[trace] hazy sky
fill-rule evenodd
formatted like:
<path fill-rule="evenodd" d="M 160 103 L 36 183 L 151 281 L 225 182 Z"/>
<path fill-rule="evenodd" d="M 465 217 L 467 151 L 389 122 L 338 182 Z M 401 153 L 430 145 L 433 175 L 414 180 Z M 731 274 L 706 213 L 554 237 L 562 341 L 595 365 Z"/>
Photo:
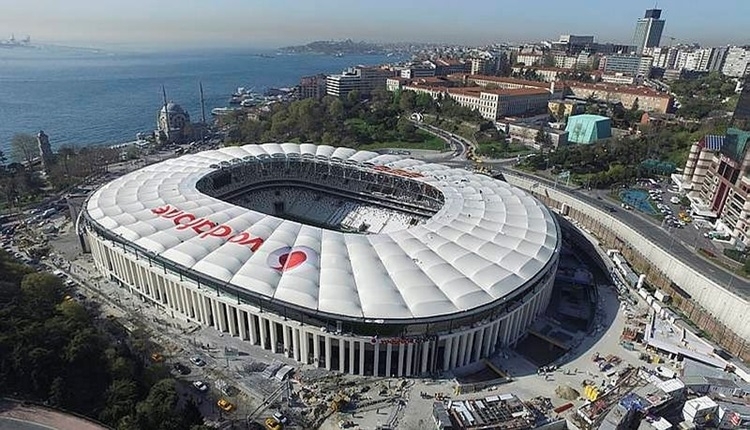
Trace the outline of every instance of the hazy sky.
<path fill-rule="evenodd" d="M 349 38 L 372 41 L 426 41 L 475 44 L 504 41 L 532 41 L 555 38 L 564 33 L 595 35 L 598 41 L 630 42 L 636 19 L 643 16 L 644 9 L 654 7 L 654 1 L 631 0 L 285 0 L 0 0 L 0 38 L 30 35 L 34 41 L 92 46 L 113 45 L 192 48 L 211 46 L 273 47 L 316 40 Z M 750 16 L 750 0 L 659 0 L 658 5 L 666 22 L 665 35 L 686 42 L 696 41 L 707 45 L 750 44 L 747 21 Z"/>

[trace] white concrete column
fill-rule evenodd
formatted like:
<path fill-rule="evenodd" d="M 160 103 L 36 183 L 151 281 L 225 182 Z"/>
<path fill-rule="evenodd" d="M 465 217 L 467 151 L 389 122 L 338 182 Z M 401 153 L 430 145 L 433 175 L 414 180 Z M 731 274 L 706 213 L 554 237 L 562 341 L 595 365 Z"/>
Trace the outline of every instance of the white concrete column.
<path fill-rule="evenodd" d="M 473 349 L 474 338 L 476 331 L 473 331 L 466 334 L 467 340 L 466 353 L 464 356 L 463 365 L 466 365 L 470 363 L 472 355 Z"/>
<path fill-rule="evenodd" d="M 309 341 L 307 332 L 301 328 L 299 329 L 300 337 L 299 345 L 300 347 L 300 357 L 302 358 L 299 360 L 305 364 L 309 364 L 309 347 L 308 343 Z"/>
<path fill-rule="evenodd" d="M 201 301 L 205 314 L 205 324 L 208 326 L 213 326 L 214 323 L 211 321 L 213 317 L 213 311 L 211 301 L 208 297 L 202 296 Z"/>
<path fill-rule="evenodd" d="M 260 316 L 259 315 L 260 342 L 261 348 L 266 349 L 267 340 L 266 336 L 267 332 L 267 321 L 264 317 Z"/>
<path fill-rule="evenodd" d="M 244 310 L 238 309 L 237 311 L 240 328 L 240 338 L 243 340 L 248 340 L 248 326 L 247 322 L 245 318 L 247 314 Z"/>
<path fill-rule="evenodd" d="M 490 350 L 492 342 L 492 334 L 495 324 L 493 324 L 484 328 L 483 332 L 485 332 L 484 337 L 482 354 L 484 357 L 488 357 L 490 353 Z"/>
<path fill-rule="evenodd" d="M 357 342 L 353 340 L 350 339 L 348 342 L 349 354 L 349 371 L 348 373 L 352 375 L 356 374 L 355 371 L 355 351 Z"/>
<path fill-rule="evenodd" d="M 180 284 L 177 283 L 176 290 L 178 297 L 178 302 L 180 305 L 180 312 L 187 316 L 191 315 L 190 314 L 186 294 L 186 288 Z"/>
<path fill-rule="evenodd" d="M 410 342 L 407 346 L 406 359 L 406 363 L 405 376 L 411 376 L 413 367 L 413 356 L 414 344 Z"/>
<path fill-rule="evenodd" d="M 386 347 L 386 372 L 385 376 L 387 377 L 391 377 L 392 352 L 392 344 L 388 343 Z"/>
<path fill-rule="evenodd" d="M 198 321 L 201 321 L 201 315 L 200 308 L 198 304 L 198 299 L 194 291 L 190 289 L 187 289 L 187 293 L 189 306 L 191 310 L 190 315 L 193 318 Z"/>
<path fill-rule="evenodd" d="M 292 335 L 293 358 L 298 361 L 302 361 L 300 350 L 300 336 L 301 334 L 299 329 L 292 327 L 291 326 Z"/>
<path fill-rule="evenodd" d="M 278 337 L 276 323 L 274 320 L 269 319 L 268 321 L 270 336 L 270 348 L 271 352 L 277 352 L 278 346 Z"/>
<path fill-rule="evenodd" d="M 397 369 L 397 374 L 398 378 L 403 376 L 403 371 L 405 355 L 405 345 L 402 343 L 400 343 L 398 348 Z"/>
<path fill-rule="evenodd" d="M 186 289 L 183 285 L 178 285 L 177 290 L 178 291 L 179 301 L 181 305 L 181 311 L 184 315 L 189 316 L 190 316 L 190 312 L 189 305 L 187 300 Z"/>
<path fill-rule="evenodd" d="M 513 322 L 513 326 L 511 338 L 511 343 L 515 343 L 518 338 L 519 328 L 521 324 L 521 314 L 520 307 L 514 314 Z"/>
<path fill-rule="evenodd" d="M 198 314 L 198 318 L 202 324 L 207 325 L 207 321 L 205 309 L 205 302 L 203 296 L 198 292 L 194 292 L 196 305 Z"/>
<path fill-rule="evenodd" d="M 432 342 L 433 341 L 426 341 L 422 346 L 421 364 L 420 369 L 420 373 L 423 374 L 427 372 L 428 359 L 430 354 L 430 349 Z"/>
<path fill-rule="evenodd" d="M 290 332 L 290 327 L 286 326 L 285 324 L 281 324 L 281 325 L 283 332 L 283 352 L 286 357 L 289 357 L 289 353 L 291 349 Z"/>
<path fill-rule="evenodd" d="M 236 309 L 232 305 L 227 305 L 227 318 L 228 318 L 230 334 L 233 336 L 237 336 L 239 334 L 237 328 L 236 313 Z"/>
<path fill-rule="evenodd" d="M 227 323 L 228 319 L 226 305 L 222 303 L 217 301 L 217 304 L 219 312 L 220 317 L 219 320 L 220 324 L 220 328 L 222 332 L 227 332 L 228 330 Z"/>
<path fill-rule="evenodd" d="M 364 341 L 359 341 L 359 375 L 364 376 L 365 358 L 365 351 L 366 353 L 365 347 L 366 345 Z"/>
<path fill-rule="evenodd" d="M 374 362 L 373 372 L 373 376 L 377 377 L 379 372 L 378 373 L 379 367 L 379 349 L 380 351 L 379 345 L 380 345 L 378 340 L 374 345 L 374 357 L 373 364 Z"/>
<path fill-rule="evenodd" d="M 165 291 L 169 308 L 172 309 L 176 309 L 176 305 L 172 292 L 172 287 L 170 282 L 166 282 L 164 288 L 165 286 Z"/>
<path fill-rule="evenodd" d="M 327 370 L 331 370 L 332 362 L 332 357 L 331 336 L 327 333 L 323 335 L 324 339 L 325 355 L 325 367 Z"/>
<path fill-rule="evenodd" d="M 213 319 L 213 325 L 215 329 L 221 331 L 220 325 L 221 323 L 221 313 L 220 315 L 218 304 L 216 300 L 212 299 L 210 299 L 211 303 Z"/>
<path fill-rule="evenodd" d="M 313 346 L 313 363 L 317 366 L 315 367 L 319 366 L 320 356 L 320 347 L 318 338 L 318 334 L 312 331 L 311 336 L 312 334 Z"/>
<path fill-rule="evenodd" d="M 459 351 L 455 366 L 459 367 L 463 365 L 467 347 L 468 335 L 463 333 L 459 338 Z"/>
<path fill-rule="evenodd" d="M 341 338 L 338 338 L 337 341 L 338 341 L 339 351 L 339 371 L 343 373 L 345 372 L 345 340 Z"/>
<path fill-rule="evenodd" d="M 445 337 L 445 343 L 443 359 L 443 370 L 450 370 L 450 361 L 451 361 L 453 337 Z"/>
<path fill-rule="evenodd" d="M 463 356 L 466 351 L 466 341 L 463 335 L 458 335 L 455 340 L 458 344 L 453 348 L 453 352 L 451 355 L 451 369 L 454 369 L 461 363 L 458 358 Z"/>
<path fill-rule="evenodd" d="M 477 330 L 476 334 L 476 338 L 474 351 L 474 355 L 472 361 L 478 360 L 482 357 L 484 337 L 484 328 Z"/>
<path fill-rule="evenodd" d="M 257 328 L 256 317 L 252 313 L 248 312 L 249 332 L 249 337 L 250 341 L 253 345 L 257 344 L 258 341 L 257 336 L 257 332 L 256 334 Z"/>
<path fill-rule="evenodd" d="M 180 311 L 180 305 L 175 285 L 171 282 L 169 284 L 169 289 L 171 301 L 171 305 L 172 309 L 179 311 Z"/>

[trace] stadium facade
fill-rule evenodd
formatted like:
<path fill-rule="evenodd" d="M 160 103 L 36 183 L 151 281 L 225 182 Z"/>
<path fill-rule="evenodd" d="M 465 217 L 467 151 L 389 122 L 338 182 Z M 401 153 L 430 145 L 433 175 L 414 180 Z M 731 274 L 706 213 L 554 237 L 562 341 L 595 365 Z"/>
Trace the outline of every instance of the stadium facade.
<path fill-rule="evenodd" d="M 189 319 L 303 363 L 354 374 L 382 376 L 412 376 L 453 369 L 492 355 L 497 348 L 516 343 L 549 302 L 561 244 L 560 228 L 549 209 L 523 191 L 488 176 L 393 155 L 326 146 L 287 143 L 229 147 L 176 158 L 132 172 L 101 187 L 87 201 L 77 224 L 98 268 L 104 274 L 141 297 Z"/>

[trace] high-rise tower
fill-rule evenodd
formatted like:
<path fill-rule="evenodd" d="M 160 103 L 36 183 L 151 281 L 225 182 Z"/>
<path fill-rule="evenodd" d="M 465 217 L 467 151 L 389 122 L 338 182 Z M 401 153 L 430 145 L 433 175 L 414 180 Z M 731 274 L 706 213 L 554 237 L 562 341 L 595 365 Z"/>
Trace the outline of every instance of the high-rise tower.
<path fill-rule="evenodd" d="M 744 79 L 743 88 L 739 96 L 736 107 L 733 114 L 732 123 L 734 127 L 747 131 L 750 131 L 750 74 L 747 74 Z"/>
<path fill-rule="evenodd" d="M 661 9 L 650 9 L 645 12 L 644 17 L 639 19 L 637 22 L 632 44 L 636 47 L 636 52 L 641 55 L 645 48 L 659 47 L 665 23 L 665 20 L 661 19 Z"/>

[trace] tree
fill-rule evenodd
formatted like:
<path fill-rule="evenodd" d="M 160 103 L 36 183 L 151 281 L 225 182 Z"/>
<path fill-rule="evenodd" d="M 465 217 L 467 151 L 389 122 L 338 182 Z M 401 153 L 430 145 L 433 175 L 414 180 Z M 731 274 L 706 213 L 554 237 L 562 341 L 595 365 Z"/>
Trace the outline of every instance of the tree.
<path fill-rule="evenodd" d="M 636 97 L 634 100 L 630 110 L 632 111 L 630 112 L 637 112 L 639 109 L 639 99 Z"/>
<path fill-rule="evenodd" d="M 147 397 L 143 401 L 139 402 L 136 408 L 137 420 L 142 429 L 151 430 L 163 430 L 180 429 L 180 419 L 176 413 L 176 409 L 178 398 L 174 380 L 165 379 L 158 382 L 152 386 Z"/>
<path fill-rule="evenodd" d="M 402 112 L 406 113 L 407 115 L 412 113 L 414 111 L 416 104 L 416 95 L 414 91 L 402 91 L 400 95 L 399 106 Z"/>
<path fill-rule="evenodd" d="M 554 56 L 549 51 L 542 56 L 542 66 L 547 67 L 554 67 L 556 66 L 556 62 Z"/>
<path fill-rule="evenodd" d="M 131 380 L 123 380 L 119 379 L 113 381 L 106 393 L 106 406 L 99 416 L 101 420 L 108 423 L 119 423 L 125 417 L 132 413 L 136 406 L 139 397 L 137 384 Z"/>
<path fill-rule="evenodd" d="M 544 129 L 539 129 L 535 137 L 535 142 L 541 146 L 544 147 L 550 146 L 552 143 L 551 137 L 549 135 Z"/>
<path fill-rule="evenodd" d="M 397 129 L 399 133 L 401 138 L 406 141 L 411 141 L 415 139 L 416 131 L 416 127 L 410 122 L 406 116 L 402 116 L 399 120 L 397 125 Z"/>
<path fill-rule="evenodd" d="M 28 168 L 31 168 L 33 160 L 39 156 L 38 145 L 35 137 L 26 133 L 18 133 L 13 136 L 11 142 L 11 153 L 15 161 L 25 163 Z"/>

